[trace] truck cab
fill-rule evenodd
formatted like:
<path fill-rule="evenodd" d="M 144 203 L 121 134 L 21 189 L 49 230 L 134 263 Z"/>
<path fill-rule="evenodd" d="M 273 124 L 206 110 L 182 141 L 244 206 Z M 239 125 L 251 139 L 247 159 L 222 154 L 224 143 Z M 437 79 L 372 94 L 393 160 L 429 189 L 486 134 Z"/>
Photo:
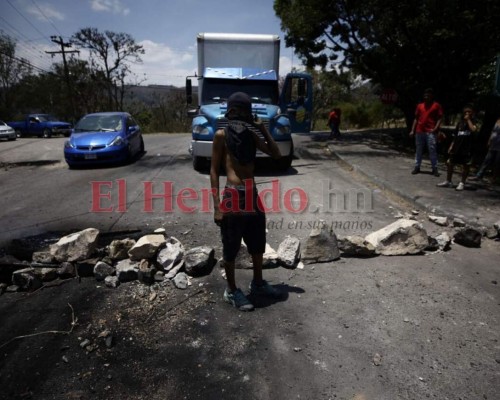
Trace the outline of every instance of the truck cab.
<path fill-rule="evenodd" d="M 293 155 L 293 145 L 292 132 L 309 132 L 311 123 L 312 97 L 312 86 L 311 77 L 306 74 L 289 74 L 285 79 L 281 94 L 279 90 L 279 38 L 275 35 L 223 34 L 198 34 L 198 75 L 186 79 L 187 102 L 191 105 L 193 96 L 191 78 L 196 78 L 198 82 L 198 107 L 187 112 L 192 118 L 192 137 L 189 150 L 193 158 L 193 168 L 200 171 L 206 167 L 211 156 L 213 138 L 216 131 L 227 126 L 228 120 L 224 117 L 227 110 L 227 100 L 232 93 L 239 91 L 247 93 L 252 98 L 252 113 L 263 121 L 279 147 L 282 157 L 278 162 L 278 167 L 285 170 L 291 166 Z M 258 151 L 257 157 L 268 157 Z"/>

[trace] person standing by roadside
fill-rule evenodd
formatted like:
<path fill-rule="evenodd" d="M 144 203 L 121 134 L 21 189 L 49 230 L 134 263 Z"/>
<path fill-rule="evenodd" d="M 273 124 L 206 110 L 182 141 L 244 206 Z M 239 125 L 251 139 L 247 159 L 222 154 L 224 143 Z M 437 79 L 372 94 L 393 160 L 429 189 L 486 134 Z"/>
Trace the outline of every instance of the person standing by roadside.
<path fill-rule="evenodd" d="M 419 103 L 416 108 L 414 121 L 409 135 L 411 137 L 415 136 L 416 149 L 415 164 L 412 174 L 416 174 L 420 173 L 422 158 L 424 147 L 427 147 L 432 167 L 432 175 L 439 176 L 437 165 L 437 154 L 436 143 L 437 134 L 440 128 L 443 116 L 443 110 L 440 104 L 434 100 L 433 90 L 429 88 L 424 91 L 423 98 L 423 102 Z"/>
<path fill-rule="evenodd" d="M 252 311 L 254 306 L 241 290 L 237 287 L 235 277 L 235 261 L 243 239 L 252 258 L 253 268 L 253 279 L 250 284 L 250 294 L 261 295 L 277 299 L 283 294 L 264 280 L 262 275 L 263 259 L 266 242 L 266 222 L 264 208 L 259 199 L 254 179 L 255 158 L 257 149 L 269 155 L 274 159 L 279 159 L 281 155 L 279 148 L 264 124 L 253 119 L 251 100 L 247 93 L 237 92 L 228 98 L 226 117 L 229 121 L 227 129 L 218 129 L 213 140 L 210 174 L 211 187 L 214 203 L 214 221 L 221 229 L 223 252 L 222 265 L 226 272 L 227 286 L 223 296 L 224 300 L 241 311 Z M 219 182 L 221 166 L 225 169 L 227 178 L 221 201 Z M 263 139 L 258 136 L 255 130 L 259 131 Z"/>
<path fill-rule="evenodd" d="M 329 115 L 327 123 L 331 130 L 330 134 L 328 138 L 331 139 L 336 138 L 336 139 L 340 138 L 340 129 L 339 131 L 340 124 L 341 112 L 340 108 L 333 108 Z"/>
<path fill-rule="evenodd" d="M 447 180 L 436 185 L 440 187 L 453 187 L 452 178 L 454 166 L 457 164 L 462 166 L 462 174 L 460 183 L 454 188 L 459 191 L 464 190 L 466 180 L 469 173 L 472 157 L 472 148 L 474 136 L 478 131 L 478 123 L 474 115 L 474 111 L 472 105 L 466 105 L 463 109 L 463 114 L 461 119 L 458 123 L 455 132 L 453 136 L 453 140 L 448 150 L 449 158 L 447 162 Z"/>
<path fill-rule="evenodd" d="M 500 172 L 500 118 L 498 118 L 494 126 L 491 134 L 488 141 L 488 152 L 476 175 L 470 178 L 470 181 L 481 180 L 489 167 L 492 167 L 493 179 L 498 179 Z"/>

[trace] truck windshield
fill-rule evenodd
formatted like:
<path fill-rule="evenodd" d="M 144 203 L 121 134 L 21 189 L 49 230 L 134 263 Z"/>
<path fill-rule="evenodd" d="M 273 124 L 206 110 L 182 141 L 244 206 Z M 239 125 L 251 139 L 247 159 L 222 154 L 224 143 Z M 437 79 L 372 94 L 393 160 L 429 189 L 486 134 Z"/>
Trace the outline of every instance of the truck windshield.
<path fill-rule="evenodd" d="M 213 79 L 207 78 L 203 81 L 202 100 L 201 104 L 209 104 L 226 102 L 230 95 L 236 92 L 241 91 L 247 93 L 252 99 L 252 103 L 273 104 L 278 104 L 278 85 L 276 81 L 256 80 Z"/>

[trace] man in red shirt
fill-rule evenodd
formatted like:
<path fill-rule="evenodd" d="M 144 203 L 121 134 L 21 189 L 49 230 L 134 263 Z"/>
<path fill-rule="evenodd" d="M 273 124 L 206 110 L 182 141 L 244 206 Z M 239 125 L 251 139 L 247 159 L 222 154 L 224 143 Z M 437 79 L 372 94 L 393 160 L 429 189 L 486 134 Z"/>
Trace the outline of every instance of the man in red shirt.
<path fill-rule="evenodd" d="M 330 139 L 335 138 L 340 138 L 340 132 L 339 128 L 340 124 L 340 118 L 341 112 L 340 108 L 335 108 L 330 112 L 327 123 L 331 130 L 330 134 L 328 138 Z"/>
<path fill-rule="evenodd" d="M 443 110 L 440 104 L 434 101 L 433 89 L 425 89 L 423 97 L 423 102 L 418 104 L 416 108 L 415 117 L 410 133 L 410 137 L 415 136 L 416 144 L 416 149 L 415 166 L 411 174 L 419 174 L 424 147 L 426 146 L 428 150 L 432 167 L 432 175 L 439 176 L 437 165 L 437 160 L 436 139 L 443 117 Z"/>

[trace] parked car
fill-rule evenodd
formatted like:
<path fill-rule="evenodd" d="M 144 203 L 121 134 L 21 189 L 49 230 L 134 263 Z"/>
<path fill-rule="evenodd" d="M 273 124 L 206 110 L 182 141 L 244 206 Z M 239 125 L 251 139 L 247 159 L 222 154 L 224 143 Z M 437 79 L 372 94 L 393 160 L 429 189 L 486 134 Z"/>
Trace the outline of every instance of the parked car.
<path fill-rule="evenodd" d="M 86 115 L 76 124 L 70 137 L 65 143 L 64 148 L 64 154 L 66 162 L 70 168 L 75 167 L 96 164 L 126 163 L 132 161 L 136 155 L 144 152 L 144 143 L 140 127 L 131 115 L 125 112 L 106 112 L 102 113 L 94 113 Z"/>
<path fill-rule="evenodd" d="M 35 136 L 49 138 L 54 135 L 62 135 L 69 137 L 71 133 L 71 123 L 60 121 L 52 115 L 46 114 L 30 114 L 25 116 L 24 121 L 18 121 L 8 122 L 8 125 L 12 127 L 16 132 L 17 137 L 30 136 Z"/>
<path fill-rule="evenodd" d="M 8 139 L 9 141 L 16 140 L 17 137 L 14 129 L 10 126 L 4 122 L 0 120 L 0 139 Z"/>

